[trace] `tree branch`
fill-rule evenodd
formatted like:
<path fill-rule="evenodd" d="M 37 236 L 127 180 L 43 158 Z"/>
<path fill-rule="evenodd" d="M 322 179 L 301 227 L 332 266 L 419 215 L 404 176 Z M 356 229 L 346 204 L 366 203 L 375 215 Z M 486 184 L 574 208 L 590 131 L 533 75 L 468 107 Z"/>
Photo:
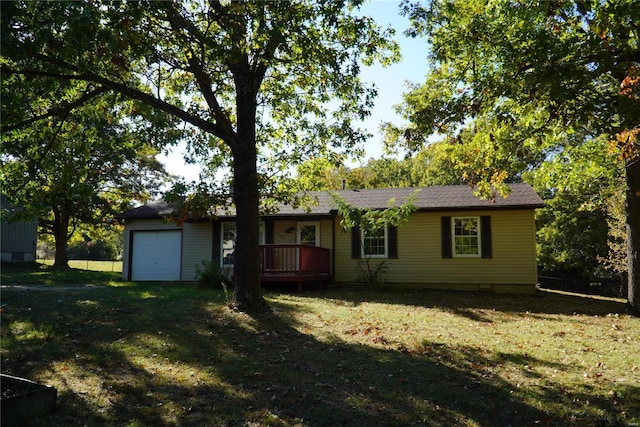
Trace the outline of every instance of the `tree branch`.
<path fill-rule="evenodd" d="M 280 46 L 284 39 L 282 32 L 279 25 L 274 24 L 262 55 L 258 56 L 257 63 L 255 66 L 255 71 L 256 77 L 261 83 L 264 78 L 269 64 L 273 62 L 277 50 Z"/>
<path fill-rule="evenodd" d="M 106 88 L 142 102 L 153 107 L 168 113 L 189 123 L 206 132 L 223 139 L 226 136 L 224 131 L 219 124 L 202 119 L 172 104 L 155 97 L 138 89 L 130 87 L 123 83 L 119 83 L 96 74 L 80 70 L 77 66 L 52 57 L 44 54 L 37 54 L 36 58 L 43 62 L 71 71 L 78 74 L 57 74 L 45 71 L 30 69 L 21 70 L 7 69 L 3 69 L 3 71 L 28 75 L 40 75 L 72 80 L 86 81 L 100 84 Z"/>
<path fill-rule="evenodd" d="M 212 89 L 213 85 L 211 80 L 203 68 L 203 58 L 198 58 L 197 54 L 190 47 L 188 59 L 189 67 L 194 76 L 203 95 L 209 107 L 212 111 L 215 119 L 219 124 L 221 131 L 225 133 L 227 137 L 221 137 L 227 144 L 231 145 L 235 144 L 235 133 L 227 115 L 218 102 L 216 95 Z M 180 30 L 184 30 L 196 40 L 200 42 L 204 40 L 204 36 L 193 24 L 186 19 L 172 5 L 167 8 L 167 19 L 175 31 L 179 34 Z"/>
<path fill-rule="evenodd" d="M 50 108 L 46 113 L 39 115 L 15 124 L 2 126 L 0 128 L 4 132 L 8 132 L 26 127 L 38 121 L 49 117 L 65 115 L 66 116 L 74 109 L 82 105 L 93 98 L 103 93 L 107 92 L 107 88 L 99 87 L 84 94 L 76 100 L 69 103 L 65 103 L 53 108 Z"/>

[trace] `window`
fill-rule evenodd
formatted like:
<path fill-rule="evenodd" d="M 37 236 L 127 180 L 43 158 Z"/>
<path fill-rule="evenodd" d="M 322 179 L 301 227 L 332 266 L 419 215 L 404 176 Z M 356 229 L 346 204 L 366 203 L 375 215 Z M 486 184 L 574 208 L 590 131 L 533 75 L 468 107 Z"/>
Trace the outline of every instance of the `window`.
<path fill-rule="evenodd" d="M 362 231 L 362 256 L 381 257 L 387 257 L 387 227 L 383 227 L 378 230 L 369 232 Z"/>
<path fill-rule="evenodd" d="M 318 221 L 309 222 L 308 220 L 304 222 L 297 222 L 297 243 L 300 244 L 315 246 L 320 246 L 320 222 Z"/>
<path fill-rule="evenodd" d="M 222 244 L 221 253 L 221 265 L 224 267 L 234 266 L 234 257 L 236 237 L 236 222 L 224 222 L 221 224 L 222 230 L 221 246 Z"/>
<path fill-rule="evenodd" d="M 491 216 L 487 215 L 476 217 L 461 217 L 441 216 L 441 246 L 442 258 L 445 259 L 456 257 L 481 257 L 487 259 L 493 258 L 493 253 Z"/>
<path fill-rule="evenodd" d="M 453 255 L 457 257 L 480 257 L 480 237 L 479 217 L 454 217 L 452 222 L 453 248 Z"/>
<path fill-rule="evenodd" d="M 237 230 L 235 222 L 221 222 L 221 253 L 220 251 L 221 258 L 221 267 L 232 267 L 234 264 L 234 259 L 236 240 L 236 232 Z M 259 244 L 264 244 L 265 242 L 264 222 L 260 222 Z"/>
<path fill-rule="evenodd" d="M 368 257 L 387 258 L 394 259 L 398 258 L 398 232 L 397 227 L 390 225 L 374 233 L 364 233 L 357 227 L 351 228 L 351 259 L 359 259 L 363 257 Z"/>

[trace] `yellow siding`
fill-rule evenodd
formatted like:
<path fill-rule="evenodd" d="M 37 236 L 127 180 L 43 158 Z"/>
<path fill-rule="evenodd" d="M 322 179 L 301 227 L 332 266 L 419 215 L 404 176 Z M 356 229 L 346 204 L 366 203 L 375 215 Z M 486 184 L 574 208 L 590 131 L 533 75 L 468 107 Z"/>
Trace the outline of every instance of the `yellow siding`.
<path fill-rule="evenodd" d="M 324 248 L 333 249 L 333 239 L 332 224 L 333 226 L 332 220 L 328 219 L 320 221 L 320 246 Z"/>
<path fill-rule="evenodd" d="M 414 213 L 406 224 L 398 228 L 398 258 L 385 260 L 388 268 L 383 280 L 393 283 L 414 284 L 431 284 L 446 288 L 455 288 L 458 284 L 462 288 L 489 289 L 510 289 L 511 285 L 526 285 L 532 289 L 537 282 L 534 217 L 532 210 L 522 210 L 504 211 L 495 211 L 443 212 Z M 489 259 L 477 258 L 463 258 L 441 259 L 441 227 L 440 217 L 445 216 L 480 216 L 491 215 L 493 257 Z M 336 281 L 355 281 L 361 273 L 359 263 L 365 260 L 351 260 L 350 232 L 344 232 L 336 225 Z M 383 260 L 371 259 L 372 266 Z"/>
<path fill-rule="evenodd" d="M 192 281 L 196 279 L 196 266 L 201 265 L 202 261 L 211 261 L 212 257 L 212 226 L 215 226 L 210 222 L 196 222 L 192 223 L 183 223 L 183 236 L 182 259 L 181 274 L 182 280 L 188 281 Z M 219 222 L 214 225 L 220 227 Z"/>
<path fill-rule="evenodd" d="M 330 257 L 330 270 L 333 275 L 334 271 L 333 246 L 333 220 L 329 219 L 320 221 L 320 231 L 321 235 L 320 242 L 321 242 L 320 246 L 331 250 Z"/>
<path fill-rule="evenodd" d="M 274 222 L 274 244 L 296 244 L 296 220 L 278 220 Z M 288 232 L 287 230 L 293 230 Z"/>

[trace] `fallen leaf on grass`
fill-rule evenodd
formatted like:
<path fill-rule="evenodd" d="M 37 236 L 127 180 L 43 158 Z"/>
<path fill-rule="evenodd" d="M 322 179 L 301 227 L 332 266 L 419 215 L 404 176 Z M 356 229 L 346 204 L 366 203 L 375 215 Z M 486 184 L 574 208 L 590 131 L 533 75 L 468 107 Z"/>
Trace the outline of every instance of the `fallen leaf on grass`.
<path fill-rule="evenodd" d="M 377 344 L 388 344 L 388 342 L 384 337 L 380 336 L 377 336 L 373 338 L 373 342 Z"/>

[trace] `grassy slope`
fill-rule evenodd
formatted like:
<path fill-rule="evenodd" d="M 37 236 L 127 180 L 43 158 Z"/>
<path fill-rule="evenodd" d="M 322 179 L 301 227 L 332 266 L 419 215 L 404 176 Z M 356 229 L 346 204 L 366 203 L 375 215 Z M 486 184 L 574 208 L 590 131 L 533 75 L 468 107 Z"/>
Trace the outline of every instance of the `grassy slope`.
<path fill-rule="evenodd" d="M 301 294 L 267 294 L 273 313 L 252 317 L 226 309 L 224 292 L 180 284 L 135 284 L 118 282 L 118 273 L 98 273 L 81 277 L 88 283 L 108 286 L 91 288 L 67 286 L 56 291 L 57 284 L 82 283 L 46 269 L 33 273 L 3 268 L 2 283 L 36 284 L 50 290 L 2 289 L 2 371 L 49 383 L 59 388 L 58 413 L 44 421 L 50 425 L 425 425 L 610 425 L 640 423 L 640 320 L 626 315 L 623 302 L 553 293 L 529 296 L 434 292 L 377 292 L 338 290 L 314 291 Z"/>
<path fill-rule="evenodd" d="M 72 269 L 85 270 L 97 271 L 110 272 L 122 272 L 122 261 L 105 261 L 83 260 L 69 260 L 69 265 Z M 55 260 L 38 260 L 38 262 L 48 266 L 52 266 Z"/>

